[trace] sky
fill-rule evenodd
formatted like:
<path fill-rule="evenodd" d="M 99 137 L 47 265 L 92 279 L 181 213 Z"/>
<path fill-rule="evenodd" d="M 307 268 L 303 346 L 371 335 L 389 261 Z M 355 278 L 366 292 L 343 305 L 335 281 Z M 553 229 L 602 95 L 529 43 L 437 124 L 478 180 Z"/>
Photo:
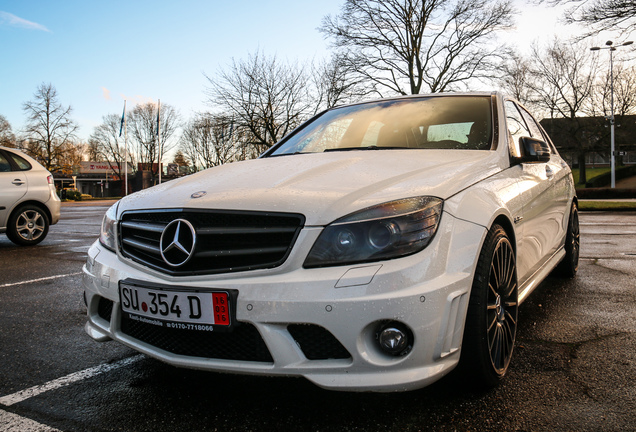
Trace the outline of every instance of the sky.
<path fill-rule="evenodd" d="M 328 42 L 317 29 L 325 15 L 338 13 L 345 0 L 300 1 L 296 0 L 181 0 L 177 1 L 155 0 L 112 0 L 107 2 L 87 0 L 0 0 L 0 113 L 8 120 L 16 134 L 24 127 L 26 117 L 22 109 L 24 102 L 32 100 L 38 85 L 49 82 L 56 88 L 60 103 L 73 108 L 72 117 L 79 125 L 78 137 L 85 141 L 106 114 L 121 114 L 125 99 L 129 110 L 133 104 L 159 100 L 176 108 L 184 120 L 199 112 L 209 110 L 204 93 L 209 84 L 204 75 L 214 76 L 221 68 L 227 69 L 233 59 L 241 60 L 258 51 L 289 61 L 318 60 L 329 56 Z M 505 35 L 505 41 L 515 43 L 521 51 L 527 51 L 534 40 L 550 40 L 554 34 L 569 31 L 558 20 L 560 13 L 545 6 L 530 6 L 523 0 L 513 0 L 520 11 L 515 29 Z"/>

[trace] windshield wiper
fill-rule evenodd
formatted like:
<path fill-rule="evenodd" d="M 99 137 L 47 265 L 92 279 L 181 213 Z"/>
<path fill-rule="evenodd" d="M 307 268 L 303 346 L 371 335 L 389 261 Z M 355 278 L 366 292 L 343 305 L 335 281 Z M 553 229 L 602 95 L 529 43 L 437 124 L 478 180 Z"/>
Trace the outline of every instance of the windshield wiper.
<path fill-rule="evenodd" d="M 409 148 L 403 147 L 392 147 L 388 146 L 386 147 L 384 146 L 380 147 L 373 145 L 372 146 L 360 147 L 349 147 L 331 148 L 325 149 L 324 152 L 348 151 L 363 150 L 385 150 L 400 149 L 404 150 Z"/>
<path fill-rule="evenodd" d="M 297 152 L 290 153 L 272 154 L 265 157 L 275 157 L 288 156 L 302 154 L 308 154 L 310 153 L 297 151 Z"/>

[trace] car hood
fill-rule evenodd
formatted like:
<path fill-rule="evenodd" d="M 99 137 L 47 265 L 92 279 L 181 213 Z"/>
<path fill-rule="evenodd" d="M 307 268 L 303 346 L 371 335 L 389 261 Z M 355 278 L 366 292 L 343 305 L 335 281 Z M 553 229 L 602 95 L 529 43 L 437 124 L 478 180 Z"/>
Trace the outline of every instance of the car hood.
<path fill-rule="evenodd" d="M 228 164 L 210 169 L 135 193 L 121 200 L 118 211 L 165 208 L 194 208 L 298 213 L 306 215 L 306 225 L 325 225 L 340 217 L 370 206 L 397 199 L 428 195 L 445 199 L 477 182 L 502 170 L 497 152 L 450 150 L 379 150 L 375 151 L 352 151 L 294 155 L 265 158 Z M 202 191 L 207 192 L 202 197 L 192 198 L 193 194 Z"/>

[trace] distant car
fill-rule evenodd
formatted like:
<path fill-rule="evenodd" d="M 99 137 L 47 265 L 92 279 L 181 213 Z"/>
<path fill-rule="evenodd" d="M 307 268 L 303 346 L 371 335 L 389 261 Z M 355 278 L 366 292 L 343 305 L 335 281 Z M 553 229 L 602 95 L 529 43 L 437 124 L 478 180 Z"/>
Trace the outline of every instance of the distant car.
<path fill-rule="evenodd" d="M 5 233 L 10 240 L 19 245 L 27 246 L 39 244 L 48 234 L 49 226 L 57 223 L 60 216 L 60 200 L 56 193 L 53 177 L 45 168 L 34 159 L 13 148 L 0 147 L 0 233 Z"/>
<path fill-rule="evenodd" d="M 160 185 L 120 200 L 105 213 L 100 237 L 89 250 L 83 280 L 88 309 L 87 333 L 98 341 L 114 340 L 173 365 L 212 371 L 304 377 L 324 388 L 357 391 L 402 391 L 426 386 L 459 366 L 481 383 L 493 387 L 505 376 L 515 344 L 519 304 L 554 270 L 573 277 L 578 268 L 579 240 L 577 201 L 571 172 L 537 121 L 515 101 L 497 93 L 429 94 L 373 101 L 331 109 L 308 121 L 256 160 L 228 164 Z"/>

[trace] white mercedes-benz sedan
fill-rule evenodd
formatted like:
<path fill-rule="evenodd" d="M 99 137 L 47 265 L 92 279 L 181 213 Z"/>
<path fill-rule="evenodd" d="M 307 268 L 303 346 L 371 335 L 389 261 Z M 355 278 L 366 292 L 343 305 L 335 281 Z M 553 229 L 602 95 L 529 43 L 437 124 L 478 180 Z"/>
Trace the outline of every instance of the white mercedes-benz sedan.
<path fill-rule="evenodd" d="M 100 237 L 89 249 L 83 281 L 88 310 L 87 333 L 97 341 L 116 340 L 136 350 L 176 366 L 214 371 L 268 375 L 301 376 L 324 388 L 353 391 L 403 391 L 427 386 L 457 367 L 484 385 L 495 386 L 506 374 L 515 344 L 519 305 L 552 271 L 572 278 L 578 268 L 579 238 L 577 203 L 571 172 L 538 122 L 515 101 L 495 92 L 423 95 L 373 101 L 330 109 L 305 123 L 256 160 L 226 164 L 125 197 L 106 211 Z"/>

